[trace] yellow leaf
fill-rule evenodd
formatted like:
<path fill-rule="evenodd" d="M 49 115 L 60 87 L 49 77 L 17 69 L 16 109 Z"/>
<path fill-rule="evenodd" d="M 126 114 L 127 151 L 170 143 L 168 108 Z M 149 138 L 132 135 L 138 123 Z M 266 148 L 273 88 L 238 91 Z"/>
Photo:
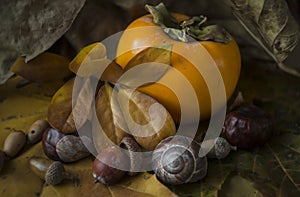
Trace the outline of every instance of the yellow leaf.
<path fill-rule="evenodd" d="M 25 62 L 25 57 L 19 57 L 15 62 L 11 69 L 11 71 L 21 76 L 30 81 L 41 83 L 44 83 L 57 81 L 61 81 L 69 77 L 72 73 L 68 70 L 69 61 L 66 57 L 59 55 L 47 52 L 41 54 L 32 60 L 26 63 Z"/>
<path fill-rule="evenodd" d="M 130 132 L 136 140 L 144 149 L 149 150 L 154 150 L 158 143 L 165 138 L 172 136 L 176 134 L 176 129 L 175 124 L 171 116 L 164 106 L 159 103 L 151 97 L 141 92 L 135 90 L 129 89 L 120 88 L 118 94 L 118 99 L 125 121 Z"/>
<path fill-rule="evenodd" d="M 169 69 L 171 65 L 172 45 L 163 45 L 155 47 L 149 47 L 143 50 L 133 57 L 128 63 L 124 69 L 132 72 L 126 72 L 126 77 L 123 77 L 120 83 L 125 85 L 129 87 L 134 87 L 141 82 L 148 82 L 141 85 L 144 85 L 158 81 Z"/>
<path fill-rule="evenodd" d="M 74 73 L 77 74 L 78 71 L 81 65 L 84 61 L 98 60 L 106 59 L 106 48 L 102 43 L 98 42 L 97 42 L 87 46 L 80 50 L 80 51 L 76 56 L 70 63 L 69 65 L 69 69 Z"/>
<path fill-rule="evenodd" d="M 114 144 L 119 145 L 122 139 L 128 134 L 123 130 L 126 129 L 126 125 L 123 119 L 123 115 L 117 103 L 113 102 L 115 100 L 112 99 L 113 89 L 107 82 L 99 89 L 95 103 L 97 117 L 105 134 Z M 100 130 L 96 129 L 93 133 L 94 144 L 97 151 L 100 152 L 103 148 L 103 144 L 104 137 Z"/>
<path fill-rule="evenodd" d="M 55 128 L 64 133 L 71 133 L 76 131 L 77 127 L 81 127 L 87 120 L 90 112 L 91 105 L 94 99 L 93 92 L 90 79 L 88 78 L 80 83 L 78 88 L 79 92 L 77 92 L 77 98 L 73 98 L 73 90 L 74 82 L 75 78 L 72 78 L 59 89 L 52 98 L 51 103 L 48 109 L 48 120 L 50 125 Z M 72 104 L 72 100 L 74 100 L 73 107 Z"/>
<path fill-rule="evenodd" d="M 87 46 L 81 50 L 78 54 L 71 62 L 69 66 L 69 69 L 74 73 L 81 77 L 87 77 L 92 75 L 98 77 L 103 81 L 107 81 L 112 83 L 116 83 L 117 81 L 123 73 L 124 72 L 122 68 L 115 62 L 108 59 L 107 60 L 106 53 L 106 48 L 102 43 L 98 42 Z"/>

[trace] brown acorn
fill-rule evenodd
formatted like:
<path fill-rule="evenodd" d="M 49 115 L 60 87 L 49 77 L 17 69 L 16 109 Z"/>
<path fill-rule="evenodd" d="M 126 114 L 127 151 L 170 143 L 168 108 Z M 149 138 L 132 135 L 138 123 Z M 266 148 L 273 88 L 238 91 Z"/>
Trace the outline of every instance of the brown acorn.
<path fill-rule="evenodd" d="M 72 135 L 67 135 L 63 137 L 57 142 L 55 149 L 56 147 L 56 152 L 60 160 L 67 163 L 70 162 L 74 162 L 86 157 L 90 155 L 90 153 L 86 147 L 83 143 L 80 137 Z"/>
<path fill-rule="evenodd" d="M 76 185 L 78 185 L 78 180 L 76 176 L 72 175 L 65 171 L 65 169 L 62 163 L 58 161 L 53 162 L 47 159 L 38 157 L 34 157 L 29 160 L 29 166 L 33 173 L 40 177 L 41 179 L 46 181 L 46 183 L 52 185 L 56 185 L 60 183 L 64 180 L 69 179 L 75 182 Z"/>
<path fill-rule="evenodd" d="M 18 131 L 14 131 L 8 135 L 4 143 L 4 146 L 3 151 L 7 156 L 11 158 L 16 156 L 19 153 L 26 143 L 26 136 L 24 132 L 20 130 L 16 130 Z"/>
<path fill-rule="evenodd" d="M 34 122 L 30 128 L 28 133 L 27 135 L 28 143 L 32 144 L 36 143 L 42 139 L 43 134 L 46 130 L 50 126 L 47 120 L 43 119 L 42 119 Z"/>
<path fill-rule="evenodd" d="M 72 180 L 76 180 L 78 179 L 74 176 L 66 172 L 64 167 L 62 163 L 58 161 L 56 161 L 52 163 L 47 170 L 45 175 L 45 179 L 46 183 L 52 185 L 56 185 L 62 182 L 63 180 L 68 179 Z"/>
<path fill-rule="evenodd" d="M 119 147 L 112 146 L 107 148 L 100 152 L 94 161 L 93 166 L 93 176 L 95 180 L 95 182 L 99 182 L 105 184 L 110 185 L 119 181 L 126 173 L 126 171 L 122 170 L 128 168 L 129 164 L 129 158 L 125 155 L 127 154 L 123 153 Z M 122 164 L 122 169 L 118 169 L 110 166 L 109 164 L 114 164 L 114 166 L 121 166 Z"/>
<path fill-rule="evenodd" d="M 223 159 L 223 158 L 227 157 L 232 150 L 236 150 L 236 147 L 231 145 L 227 142 L 227 140 L 222 137 L 217 137 L 217 138 L 205 141 L 203 141 L 201 145 L 205 146 L 203 147 L 207 146 L 209 147 L 212 143 L 212 147 L 208 153 L 207 156 L 209 158 Z"/>

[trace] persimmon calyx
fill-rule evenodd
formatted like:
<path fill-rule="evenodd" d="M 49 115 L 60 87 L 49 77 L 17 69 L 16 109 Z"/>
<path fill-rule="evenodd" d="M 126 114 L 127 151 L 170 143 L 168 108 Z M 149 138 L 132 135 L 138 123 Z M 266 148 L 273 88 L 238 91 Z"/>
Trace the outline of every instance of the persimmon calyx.
<path fill-rule="evenodd" d="M 174 17 L 170 14 L 163 3 L 161 3 L 155 6 L 145 5 L 145 9 L 153 16 L 153 22 L 161 27 L 164 32 L 173 39 L 178 40 L 184 42 L 189 42 L 197 40 L 198 41 L 212 41 L 226 44 L 231 41 L 231 38 L 225 29 L 217 25 L 206 25 L 207 17 L 203 16 L 197 16 L 191 17 L 178 23 Z"/>

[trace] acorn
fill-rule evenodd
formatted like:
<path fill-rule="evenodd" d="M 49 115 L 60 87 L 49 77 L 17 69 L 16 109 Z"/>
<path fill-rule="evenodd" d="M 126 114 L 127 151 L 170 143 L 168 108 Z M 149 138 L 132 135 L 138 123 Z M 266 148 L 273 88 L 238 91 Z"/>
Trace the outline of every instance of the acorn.
<path fill-rule="evenodd" d="M 129 159 L 123 151 L 122 152 L 120 147 L 112 146 L 105 149 L 99 153 L 94 161 L 93 166 L 93 176 L 95 180 L 95 182 L 98 182 L 109 185 L 113 184 L 119 181 L 126 173 L 126 171 L 122 170 L 123 169 L 127 169 L 129 166 Z M 115 168 L 115 166 L 120 166 L 122 165 L 122 169 L 119 169 Z"/>
<path fill-rule="evenodd" d="M 47 120 L 43 119 L 42 119 L 34 122 L 31 126 L 27 135 L 28 143 L 33 144 L 34 144 L 41 140 L 44 132 L 46 131 L 46 129 L 50 127 L 50 126 Z"/>
<path fill-rule="evenodd" d="M 67 135 L 63 137 L 57 142 L 55 149 L 56 147 L 56 152 L 60 160 L 67 163 L 70 162 L 74 162 L 84 158 L 90 155 L 90 153 L 86 147 L 83 143 L 80 137 L 71 135 Z M 89 140 L 88 139 L 90 138 L 88 138 L 84 136 L 81 138 Z"/>
<path fill-rule="evenodd" d="M 26 136 L 24 132 L 20 130 L 16 130 L 18 131 L 14 131 L 8 135 L 4 143 L 4 146 L 3 151 L 8 157 L 12 158 L 16 156 L 19 153 L 26 143 Z"/>
<path fill-rule="evenodd" d="M 143 159 L 140 153 L 142 151 L 141 148 L 134 138 L 130 136 L 126 136 L 121 140 L 120 147 L 122 148 L 126 150 L 127 150 L 128 155 L 130 162 L 130 170 L 126 173 L 130 176 L 134 176 L 138 174 L 139 173 L 135 170 L 141 169 L 140 168 L 143 162 Z"/>
<path fill-rule="evenodd" d="M 49 167 L 46 172 L 45 176 L 45 180 L 47 184 L 54 185 L 56 185 L 62 182 L 63 180 L 68 179 L 73 180 L 77 179 L 76 177 L 66 172 L 64 167 L 62 163 L 58 161 L 54 161 Z"/>
<path fill-rule="evenodd" d="M 238 148 L 235 146 L 233 146 L 229 144 L 227 140 L 221 137 L 217 137 L 217 138 L 210 140 L 209 140 L 202 142 L 202 145 L 205 147 L 209 147 L 213 146 L 210 150 L 207 155 L 208 158 L 211 158 L 222 159 L 228 156 L 231 151 L 231 150 L 235 150 Z"/>
<path fill-rule="evenodd" d="M 47 159 L 38 157 L 34 157 L 29 160 L 30 168 L 34 174 L 38 176 L 48 184 L 52 185 L 56 185 L 60 183 L 65 179 L 69 179 L 75 182 L 76 185 L 78 185 L 78 180 L 76 176 L 72 175 L 65 171 L 65 169 L 62 163 L 58 161 L 53 162 Z"/>

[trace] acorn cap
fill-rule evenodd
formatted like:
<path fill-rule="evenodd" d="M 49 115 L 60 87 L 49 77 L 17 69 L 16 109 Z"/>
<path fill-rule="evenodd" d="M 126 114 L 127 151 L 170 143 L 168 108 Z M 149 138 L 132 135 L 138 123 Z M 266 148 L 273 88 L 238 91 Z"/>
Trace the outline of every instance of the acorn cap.
<path fill-rule="evenodd" d="M 49 167 L 45 175 L 45 179 L 46 183 L 52 185 L 56 185 L 60 183 L 65 177 L 65 169 L 62 163 L 58 161 L 54 161 Z"/>
<path fill-rule="evenodd" d="M 228 156 L 231 150 L 236 150 L 236 148 L 235 146 L 231 146 L 227 141 L 227 140 L 221 137 L 217 137 L 214 141 L 214 146 L 209 152 L 207 155 L 209 158 L 213 158 L 222 159 Z"/>

